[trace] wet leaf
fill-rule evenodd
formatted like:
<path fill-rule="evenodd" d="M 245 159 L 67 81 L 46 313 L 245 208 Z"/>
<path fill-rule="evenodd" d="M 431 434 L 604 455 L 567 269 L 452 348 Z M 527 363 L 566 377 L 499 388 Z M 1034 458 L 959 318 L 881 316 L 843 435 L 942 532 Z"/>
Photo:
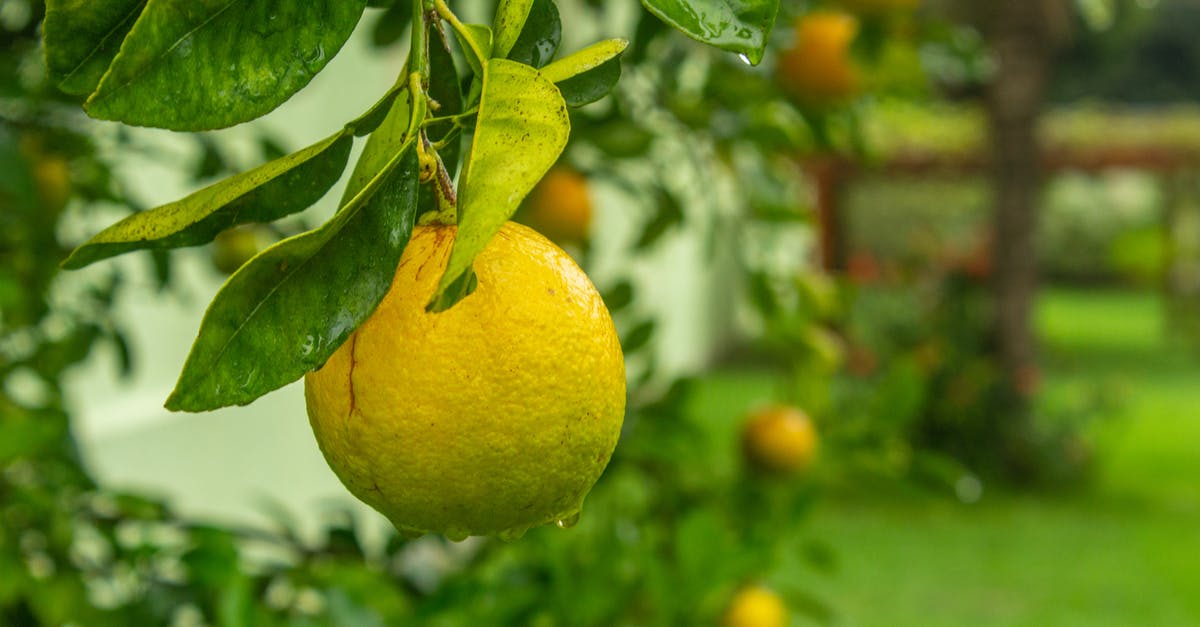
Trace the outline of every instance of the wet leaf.
<path fill-rule="evenodd" d="M 530 8 L 525 22 L 517 39 L 504 57 L 536 68 L 540 68 L 550 63 L 561 42 L 561 24 L 557 7 L 552 0 L 534 0 Z M 498 57 L 503 56 L 493 50 L 493 56 Z"/>
<path fill-rule="evenodd" d="M 50 76 L 64 92 L 79 95 L 91 93 L 98 84 L 119 50 L 122 42 L 145 6 L 147 0 L 47 0 L 45 18 L 43 24 L 46 65 Z"/>
<path fill-rule="evenodd" d="M 204 188 L 180 200 L 146 211 L 135 213 L 102 231 L 77 248 L 62 264 L 65 268 L 76 269 L 103 259 L 135 250 L 158 250 L 198 245 L 211 241 L 218 233 L 237 224 L 271 221 L 307 208 L 320 199 L 341 176 L 347 162 L 354 136 L 372 129 L 380 123 L 396 98 L 399 88 L 393 88 L 365 114 L 321 142 Z"/>
<path fill-rule="evenodd" d="M 340 177 L 345 167 L 353 141 L 352 131 L 344 129 L 322 141 L 284 157 L 206 187 L 180 200 L 146 211 L 133 214 L 100 232 L 75 250 L 62 265 L 70 269 L 80 268 L 97 261 L 135 250 L 173 248 L 198 245 L 211 241 L 219 232 L 238 224 L 270 221 L 302 210 L 319 200 Z"/>
<path fill-rule="evenodd" d="M 336 0 L 231 2 L 227 0 L 197 0 L 182 3 L 169 0 L 149 0 L 85 107 L 89 114 L 96 118 L 178 130 L 203 130 L 227 127 L 259 117 L 278 106 L 306 85 L 337 53 L 355 27 L 365 7 L 365 0 Z"/>
<path fill-rule="evenodd" d="M 260 253 L 229 279 L 210 305 L 179 380 L 165 407 L 173 411 L 202 411 L 235 404 L 245 404 L 318 368 L 372 312 L 386 293 L 413 226 L 417 197 L 417 161 L 411 135 L 398 151 L 331 220 L 320 228 L 283 241 Z"/>
<path fill-rule="evenodd" d="M 761 61 L 769 34 L 772 30 L 779 5 L 778 0 L 642 0 L 642 4 L 652 13 L 676 29 L 697 40 L 726 50 L 745 55 L 749 62 L 756 64 Z"/>

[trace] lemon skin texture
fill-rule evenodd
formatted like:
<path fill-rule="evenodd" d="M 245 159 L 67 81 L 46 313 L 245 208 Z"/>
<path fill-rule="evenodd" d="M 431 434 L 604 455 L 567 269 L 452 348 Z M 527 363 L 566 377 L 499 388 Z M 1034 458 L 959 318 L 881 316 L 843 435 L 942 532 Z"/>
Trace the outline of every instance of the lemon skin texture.
<path fill-rule="evenodd" d="M 607 464 L 618 440 L 626 401 L 623 358 L 615 328 L 599 294 L 580 268 L 562 250 L 533 230 L 509 221 L 474 260 L 477 290 L 441 314 L 424 311 L 447 263 L 456 226 L 417 226 L 404 252 L 390 290 L 376 310 L 320 369 L 306 376 L 306 399 L 310 422 L 326 460 L 350 492 L 382 513 L 404 534 L 440 533 L 457 540 L 474 534 L 517 538 L 532 526 L 577 518 L 584 498 Z"/>

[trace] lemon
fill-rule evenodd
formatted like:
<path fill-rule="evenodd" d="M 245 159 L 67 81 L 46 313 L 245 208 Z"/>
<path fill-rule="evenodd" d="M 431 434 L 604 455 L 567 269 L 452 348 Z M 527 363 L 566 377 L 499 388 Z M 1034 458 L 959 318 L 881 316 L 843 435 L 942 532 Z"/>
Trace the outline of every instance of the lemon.
<path fill-rule="evenodd" d="M 783 627 L 788 624 L 788 613 L 783 601 L 771 590 L 759 586 L 745 587 L 737 593 L 732 600 L 724 618 L 724 627 Z"/>
<path fill-rule="evenodd" d="M 815 461 L 818 440 L 816 430 L 810 418 L 802 411 L 794 407 L 781 405 L 768 407 L 752 413 L 745 422 L 742 434 L 743 450 L 747 461 L 756 469 L 779 474 L 791 474 L 805 470 Z"/>
<path fill-rule="evenodd" d="M 560 166 L 549 171 L 532 193 L 525 218 L 528 224 L 551 239 L 558 242 L 581 243 L 587 240 L 589 234 L 592 210 L 587 179 L 574 170 Z"/>
<path fill-rule="evenodd" d="M 477 534 L 517 538 L 530 527 L 558 521 L 565 525 L 576 519 L 584 498 L 607 464 L 619 437 L 626 397 L 623 358 L 612 320 L 593 284 L 567 254 L 532 229 L 508 222 L 474 260 L 478 289 L 446 312 L 428 314 L 425 310 L 448 259 L 456 226 L 418 226 L 404 252 L 389 292 L 374 312 L 320 369 L 306 376 L 306 401 L 311 424 L 326 460 L 351 493 L 381 512 L 404 534 L 441 533 L 454 540 Z"/>
<path fill-rule="evenodd" d="M 808 106 L 825 107 L 839 104 L 851 100 L 861 92 L 863 85 L 862 74 L 851 55 L 851 46 L 859 31 L 859 21 L 852 15 L 841 11 L 821 10 L 801 16 L 793 24 L 794 44 L 779 55 L 776 67 L 777 80 L 794 100 Z"/>
<path fill-rule="evenodd" d="M 258 253 L 262 245 L 256 228 L 252 225 L 242 225 L 225 230 L 218 234 L 213 241 L 210 256 L 214 268 L 219 272 L 227 275 L 232 274 Z"/>

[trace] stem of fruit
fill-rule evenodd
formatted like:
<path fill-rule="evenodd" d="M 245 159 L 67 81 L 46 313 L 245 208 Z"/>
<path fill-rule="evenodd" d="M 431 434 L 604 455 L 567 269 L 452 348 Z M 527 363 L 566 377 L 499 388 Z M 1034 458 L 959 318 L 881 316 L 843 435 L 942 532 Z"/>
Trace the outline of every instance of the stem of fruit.
<path fill-rule="evenodd" d="M 477 47 L 469 31 L 454 13 L 450 9 L 444 0 L 433 0 L 434 9 L 440 17 L 450 23 L 451 26 L 471 48 L 477 59 L 482 62 L 486 63 L 487 56 Z"/>
<path fill-rule="evenodd" d="M 433 161 L 434 167 L 432 182 L 437 205 L 436 211 L 429 212 L 419 218 L 418 223 L 424 225 L 432 224 L 453 225 L 457 223 L 457 196 L 449 173 L 440 157 L 422 131 L 418 145 L 419 154 L 426 155 Z"/>

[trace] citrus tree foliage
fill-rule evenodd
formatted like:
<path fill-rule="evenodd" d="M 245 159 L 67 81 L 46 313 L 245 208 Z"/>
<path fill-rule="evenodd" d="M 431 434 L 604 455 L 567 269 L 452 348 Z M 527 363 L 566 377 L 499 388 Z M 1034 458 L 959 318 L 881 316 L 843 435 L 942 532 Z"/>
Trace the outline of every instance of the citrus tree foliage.
<path fill-rule="evenodd" d="M 215 296 L 167 408 L 198 412 L 248 402 L 319 367 L 380 302 L 418 214 L 460 226 L 448 266 L 429 309 L 447 309 L 472 290 L 471 261 L 562 153 L 570 131 L 567 103 L 577 107 L 602 97 L 617 81 L 624 42 L 613 39 L 555 59 L 562 32 L 558 11 L 552 0 L 500 2 L 492 25 L 464 24 L 444 2 L 408 2 L 411 54 L 395 85 L 361 115 L 318 143 L 209 186 L 181 200 L 130 216 L 84 242 L 64 264 L 73 269 L 133 250 L 159 250 L 207 243 L 225 228 L 251 222 L 268 222 L 302 210 L 321 198 L 342 175 L 354 136 L 370 135 L 371 150 L 356 167 L 354 192 L 342 200 L 335 216 L 317 230 L 284 240 L 249 261 Z M 365 2 L 310 2 L 202 3 L 49 0 L 44 23 L 47 71 L 64 91 L 85 95 L 84 109 L 93 117 L 176 130 L 212 130 L 251 120 L 278 106 L 307 84 L 339 50 L 367 7 Z M 673 3 L 647 2 L 652 12 L 697 38 L 760 60 L 778 7 L 776 2 L 731 3 L 697 0 Z M 438 189 L 419 207 L 418 182 Z M 458 169 L 465 134 L 471 141 Z M 344 286 L 331 294 L 327 285 Z"/>
<path fill-rule="evenodd" d="M 808 213 L 796 203 L 795 175 L 783 156 L 852 137 L 839 112 L 798 110 L 783 94 L 769 69 L 772 47 L 789 43 L 772 25 L 808 8 L 800 3 L 710 0 L 645 1 L 633 31 L 572 50 L 560 50 L 565 25 L 553 0 L 500 0 L 489 24 L 464 23 L 442 0 L 377 2 L 48 0 L 42 25 L 45 79 L 67 95 L 61 108 L 130 124 L 190 131 L 225 127 L 254 119 L 284 102 L 323 69 L 365 14 L 377 44 L 410 46 L 395 82 L 353 120 L 330 120 L 326 138 L 237 173 L 222 163 L 204 170 L 230 176 L 164 206 L 139 211 L 84 240 L 62 263 L 72 270 L 130 252 L 148 251 L 164 269 L 169 249 L 206 244 L 232 227 L 277 221 L 316 203 L 346 172 L 353 142 L 366 143 L 332 218 L 302 233 L 274 226 L 280 238 L 233 273 L 209 306 L 168 408 L 193 412 L 250 402 L 320 366 L 382 299 L 415 223 L 458 223 L 460 234 L 430 310 L 450 308 L 473 289 L 472 259 L 552 165 L 565 158 L 643 208 L 629 253 L 650 255 L 681 226 L 700 226 L 714 251 L 728 238 L 761 317 L 785 339 L 820 337 L 819 316 L 794 303 L 803 286 L 758 253 L 761 231 L 804 231 Z M 0 622 L 105 625 L 201 621 L 211 624 L 695 624 L 714 621 L 737 586 L 766 578 L 783 562 L 829 566 L 829 549 L 782 532 L 812 505 L 812 487 L 759 476 L 741 464 L 734 419 L 689 406 L 690 384 L 656 377 L 653 317 L 638 308 L 639 280 L 620 276 L 600 287 L 621 328 L 626 356 L 642 360 L 621 445 L 573 531 L 538 530 L 519 543 L 484 541 L 463 545 L 390 536 L 377 547 L 362 540 L 349 516 L 338 515 L 316 540 L 300 538 L 285 515 L 271 531 L 206 526 L 179 517 L 164 503 L 133 494 L 115 494 L 94 486 L 75 456 L 61 399 L 5 399 L 2 493 L 5 522 L 0 533 Z M 43 265 L 28 319 L 37 354 L 3 355 L 6 378 L 21 365 L 39 364 L 38 376 L 57 388 L 60 373 L 99 339 L 120 340 L 119 326 L 108 312 L 111 291 L 96 290 L 98 321 L 80 319 L 70 340 L 36 333 L 54 272 Z M 797 373 L 815 391 L 830 369 L 815 339 L 798 360 Z M 830 612 L 800 586 L 772 580 L 794 609 L 828 620 Z M 125 201 L 114 181 L 72 191 L 78 202 Z M 23 37 L 22 64 L 36 63 L 37 3 Z M 30 206 L 27 215 L 41 217 L 39 236 L 53 240 L 61 215 Z M 624 3 L 589 2 L 578 7 L 601 24 Z M 422 568 L 412 553 L 431 549 L 452 557 L 442 569 Z M 266 547 L 279 559 L 255 560 L 246 555 Z M 13 162 L 33 163 L 29 155 L 10 151 Z"/>

